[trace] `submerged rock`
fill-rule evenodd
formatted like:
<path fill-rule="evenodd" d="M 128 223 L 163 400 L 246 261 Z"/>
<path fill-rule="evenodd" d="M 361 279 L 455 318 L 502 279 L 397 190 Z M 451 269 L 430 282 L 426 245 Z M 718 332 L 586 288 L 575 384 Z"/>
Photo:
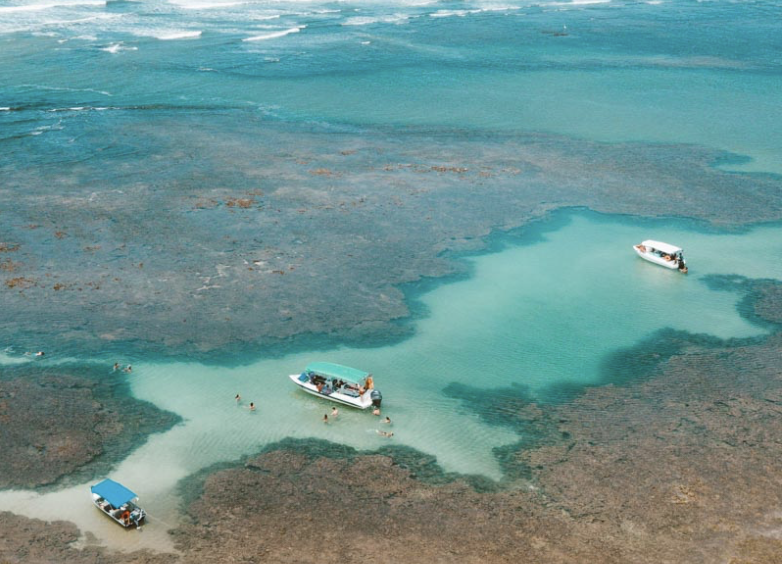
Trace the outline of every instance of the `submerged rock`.
<path fill-rule="evenodd" d="M 31 488 L 52 484 L 66 477 L 72 481 L 105 472 L 143 442 L 149 434 L 166 430 L 179 421 L 176 415 L 162 411 L 151 404 L 131 397 L 120 373 L 110 374 L 92 367 L 64 365 L 51 368 L 29 367 L 0 367 L 0 420 L 2 427 L 0 440 L 0 488 Z"/>

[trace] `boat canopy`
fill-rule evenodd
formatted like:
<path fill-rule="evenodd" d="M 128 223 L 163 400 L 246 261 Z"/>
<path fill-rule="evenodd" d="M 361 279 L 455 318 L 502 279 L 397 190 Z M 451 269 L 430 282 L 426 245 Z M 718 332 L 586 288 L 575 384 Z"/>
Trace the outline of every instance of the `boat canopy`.
<path fill-rule="evenodd" d="M 644 240 L 641 244 L 646 247 L 655 249 L 671 255 L 681 252 L 683 249 L 663 242 L 652 240 Z"/>
<path fill-rule="evenodd" d="M 122 485 L 110 479 L 107 479 L 91 487 L 91 491 L 107 500 L 113 507 L 119 507 L 139 496 Z"/>
<path fill-rule="evenodd" d="M 360 382 L 370 375 L 369 373 L 356 369 L 332 363 L 324 362 L 315 362 L 306 366 L 305 372 L 310 373 L 315 373 L 330 378 L 338 378 L 354 382 Z"/>

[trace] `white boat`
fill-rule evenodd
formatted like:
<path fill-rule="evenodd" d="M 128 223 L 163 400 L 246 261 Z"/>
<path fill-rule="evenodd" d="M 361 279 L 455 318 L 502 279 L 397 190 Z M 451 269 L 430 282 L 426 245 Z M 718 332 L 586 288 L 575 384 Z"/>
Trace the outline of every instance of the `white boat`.
<path fill-rule="evenodd" d="M 382 395 L 374 386 L 372 374 L 352 368 L 328 362 L 316 362 L 308 365 L 302 373 L 290 375 L 290 379 L 298 386 L 307 393 L 345 405 L 362 409 L 366 409 L 370 407 L 380 407 L 382 400 Z"/>
<path fill-rule="evenodd" d="M 91 487 L 93 502 L 97 508 L 117 523 L 126 528 L 139 527 L 146 516 L 145 511 L 134 503 L 138 498 L 136 494 L 122 485 L 110 479 L 107 479 Z"/>
<path fill-rule="evenodd" d="M 646 240 L 641 243 L 633 246 L 633 248 L 640 257 L 648 261 L 673 270 L 678 270 L 684 274 L 688 271 L 682 249 L 673 245 L 658 241 L 652 240 Z"/>

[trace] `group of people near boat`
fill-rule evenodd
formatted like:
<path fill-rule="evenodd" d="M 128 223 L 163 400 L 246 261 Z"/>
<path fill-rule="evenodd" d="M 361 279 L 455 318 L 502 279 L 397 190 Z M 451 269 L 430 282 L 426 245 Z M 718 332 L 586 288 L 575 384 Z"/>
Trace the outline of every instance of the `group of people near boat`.
<path fill-rule="evenodd" d="M 238 406 L 242 403 L 242 399 L 240 395 L 240 394 L 237 393 L 235 397 L 235 401 Z M 246 408 L 251 411 L 255 411 L 256 409 L 254 402 L 250 402 L 248 407 Z"/>
<path fill-rule="evenodd" d="M 329 418 L 329 414 L 324 414 L 323 419 L 324 424 L 329 424 L 329 422 L 337 419 L 339 415 L 339 411 L 337 407 L 333 406 L 331 413 L 331 418 Z M 388 431 L 376 429 L 377 434 L 389 438 L 394 436 L 393 431 Z M 392 424 L 391 417 L 387 416 L 383 419 L 383 423 L 390 426 Z M 377 406 L 373 410 L 373 415 L 380 416 L 380 410 Z"/>
<path fill-rule="evenodd" d="M 316 373 L 310 373 L 309 376 L 310 383 L 314 385 L 319 393 L 323 393 L 329 396 L 331 393 L 340 392 L 348 395 L 357 396 L 361 396 L 368 390 L 374 389 L 374 383 L 371 375 L 367 376 L 363 384 L 359 383 L 348 382 L 339 378 L 334 378 L 329 381 L 326 377 Z"/>

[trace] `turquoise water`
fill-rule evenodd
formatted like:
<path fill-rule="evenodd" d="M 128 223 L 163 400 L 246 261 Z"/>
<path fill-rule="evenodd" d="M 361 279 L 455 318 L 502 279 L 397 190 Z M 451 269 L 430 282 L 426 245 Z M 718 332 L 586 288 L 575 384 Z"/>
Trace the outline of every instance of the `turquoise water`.
<path fill-rule="evenodd" d="M 603 141 L 646 141 L 700 144 L 750 157 L 744 169 L 781 172 L 778 156 L 782 150 L 782 110 L 777 100 L 780 85 L 779 2 L 771 1 L 745 3 L 676 1 L 662 2 L 359 2 L 355 3 L 184 1 L 148 0 L 138 2 L 73 0 L 53 2 L 17 0 L 0 7 L 0 105 L 4 139 L 14 135 L 46 135 L 54 128 L 65 128 L 75 137 L 86 124 L 73 113 L 166 111 L 201 114 L 202 109 L 247 108 L 274 120 L 361 125 L 432 125 L 476 129 L 550 132 Z"/>
<path fill-rule="evenodd" d="M 193 197 L 207 185 L 232 190 L 258 187 L 310 206 L 340 182 L 361 195 L 376 178 L 365 172 L 425 152 L 432 162 L 470 160 L 471 170 L 513 169 L 513 153 L 532 137 L 544 140 L 518 181 L 502 180 L 507 195 L 532 177 L 541 196 L 531 209 L 555 207 L 567 191 L 586 197 L 601 186 L 573 181 L 610 170 L 610 181 L 638 192 L 668 177 L 672 164 L 654 152 L 658 143 L 674 146 L 681 187 L 712 181 L 704 160 L 740 172 L 782 173 L 781 5 L 778 1 L 542 2 L 286 2 L 214 0 L 15 0 L 0 5 L 0 241 L 20 241 L 33 250 L 37 267 L 71 274 L 82 267 L 79 245 L 104 246 L 87 267 L 120 269 L 127 258 L 125 299 L 144 303 L 160 287 L 174 295 L 193 279 L 204 293 L 219 283 L 234 251 L 228 242 L 216 243 L 207 227 L 217 225 L 236 239 L 263 236 L 264 245 L 290 248 L 289 237 L 307 238 L 234 216 L 194 213 Z M 183 417 L 182 425 L 153 438 L 118 466 L 112 478 L 134 484 L 143 475 L 143 505 L 166 526 L 177 524 L 177 481 L 213 463 L 233 460 L 286 437 L 320 438 L 371 451 L 390 442 L 375 432 L 383 426 L 372 415 L 343 409 L 337 422 L 321 423 L 330 406 L 297 391 L 287 378 L 313 360 L 339 362 L 374 372 L 395 432 L 392 441 L 434 455 L 445 470 L 504 478 L 493 449 L 528 439 L 517 427 L 497 424 L 490 407 L 461 400 L 466 392 L 514 395 L 543 404 L 568 400 L 560 391 L 605 383 L 612 354 L 649 342 L 666 328 L 723 339 L 754 339 L 766 334 L 736 311 L 742 295 L 713 281 L 722 274 L 782 280 L 782 228 L 775 224 L 727 232 L 685 219 L 657 221 L 562 211 L 515 237 L 493 234 L 502 250 L 462 258 L 467 275 L 407 288 L 414 312 L 409 339 L 372 340 L 354 347 L 324 337 L 318 350 L 241 350 L 246 364 L 226 363 L 224 351 L 210 351 L 213 362 L 175 362 L 133 357 L 132 392 Z M 122 536 L 83 502 L 86 483 L 51 493 L 0 492 L 0 508 L 45 518 L 51 504 L 68 504 L 78 525 L 111 546 L 171 548 L 164 527 L 149 527 L 143 536 Z M 76 335 L 116 303 L 88 302 L 75 314 L 32 302 L 5 322 L 43 336 L 51 326 Z M 359 153 L 356 175 L 335 178 L 296 174 L 288 163 L 320 158 L 331 148 L 332 133 Z M 630 246 L 649 237 L 684 246 L 691 271 L 685 277 L 637 259 Z M 46 361 L 112 362 L 135 344 L 123 341 L 121 328 L 99 326 L 108 343 L 101 357 L 81 356 L 78 345 Z M 493 215 L 471 200 L 465 215 L 487 235 L 528 219 Z M 57 225 L 65 208 L 84 233 L 60 241 L 38 237 L 31 224 Z M 327 225 L 347 240 L 377 242 L 373 228 L 345 222 Z M 188 327 L 172 323 L 149 327 L 175 343 Z M 339 300 L 339 278 L 324 281 L 323 302 Z M 420 185 L 447 193 L 455 186 L 429 176 Z M 391 213 L 381 219 L 401 231 L 415 228 Z M 0 354 L 0 365 L 29 361 L 11 350 Z M 438 199 L 423 200 L 437 224 Z M 227 301 L 224 310 L 240 318 L 239 302 Z M 175 194 L 179 208 L 171 209 L 161 194 Z M 203 263 L 218 264 L 217 272 L 202 272 Z M 114 201 L 129 202 L 131 210 L 117 210 Z M 254 414 L 244 408 L 252 400 L 260 407 Z M 626 205 L 629 213 L 656 213 Z M 431 137 L 405 136 L 424 129 Z"/>

